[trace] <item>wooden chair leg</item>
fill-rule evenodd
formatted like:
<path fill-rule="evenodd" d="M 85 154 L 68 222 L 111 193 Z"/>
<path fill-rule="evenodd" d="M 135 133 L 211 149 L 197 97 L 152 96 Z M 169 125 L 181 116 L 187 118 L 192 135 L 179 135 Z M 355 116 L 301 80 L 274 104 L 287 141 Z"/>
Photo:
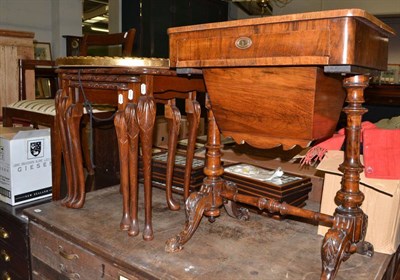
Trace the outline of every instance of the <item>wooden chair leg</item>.
<path fill-rule="evenodd" d="M 5 107 L 3 107 L 3 127 L 11 127 L 13 126 L 13 122 L 11 117 L 8 115 L 7 108 Z"/>

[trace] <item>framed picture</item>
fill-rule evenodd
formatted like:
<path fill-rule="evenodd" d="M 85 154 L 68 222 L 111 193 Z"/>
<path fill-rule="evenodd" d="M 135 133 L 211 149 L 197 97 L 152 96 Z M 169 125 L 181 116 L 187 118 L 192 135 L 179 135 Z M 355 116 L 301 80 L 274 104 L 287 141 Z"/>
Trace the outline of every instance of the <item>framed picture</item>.
<path fill-rule="evenodd" d="M 52 60 L 51 49 L 51 47 L 50 43 L 44 42 L 34 42 L 34 55 L 36 60 Z"/>
<path fill-rule="evenodd" d="M 36 98 L 41 99 L 52 98 L 51 87 L 51 82 L 49 78 L 36 78 L 35 80 L 36 84 L 35 88 L 36 92 L 35 91 Z"/>

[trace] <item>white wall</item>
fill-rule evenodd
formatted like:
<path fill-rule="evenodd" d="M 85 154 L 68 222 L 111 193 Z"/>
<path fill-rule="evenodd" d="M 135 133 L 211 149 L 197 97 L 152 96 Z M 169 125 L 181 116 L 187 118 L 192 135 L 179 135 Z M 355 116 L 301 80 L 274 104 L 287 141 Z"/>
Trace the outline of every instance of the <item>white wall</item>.
<path fill-rule="evenodd" d="M 0 0 L 0 29 L 8 29 L 13 30 L 35 32 L 35 40 L 42 42 L 51 42 L 53 59 L 66 54 L 65 41 L 62 35 L 82 35 L 81 21 L 82 11 L 82 5 L 81 0 Z"/>

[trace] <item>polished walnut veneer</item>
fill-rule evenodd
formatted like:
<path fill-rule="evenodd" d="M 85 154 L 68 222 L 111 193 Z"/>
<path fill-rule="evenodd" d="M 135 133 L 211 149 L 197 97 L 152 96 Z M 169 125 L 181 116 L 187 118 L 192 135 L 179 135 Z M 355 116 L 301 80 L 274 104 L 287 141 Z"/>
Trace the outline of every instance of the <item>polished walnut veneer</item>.
<path fill-rule="evenodd" d="M 178 72 L 186 73 L 198 68 L 202 69 L 209 97 L 209 123 L 207 153 L 206 178 L 200 192 L 191 194 L 186 203 L 187 219 L 184 229 L 176 236 L 167 241 L 166 250 L 170 252 L 179 251 L 195 232 L 204 214 L 212 222 L 220 213 L 220 207 L 229 205 L 226 201 L 240 202 L 273 212 L 298 216 L 332 225 L 322 244 L 322 279 L 334 279 L 342 261 L 347 260 L 352 253 L 373 254 L 373 246 L 364 240 L 367 224 L 367 217 L 360 208 L 365 196 L 359 191 L 359 174 L 364 170 L 360 160 L 360 136 L 362 115 L 367 111 L 363 107 L 363 91 L 368 85 L 369 77 L 374 71 L 387 69 L 388 38 L 394 33 L 392 29 L 368 13 L 357 9 L 348 9 L 269 17 L 169 28 L 171 67 L 177 68 Z M 345 96 L 344 89 L 347 93 L 345 111 L 347 115 L 346 150 L 343 163 L 338 167 L 344 174 L 341 188 L 334 199 L 339 206 L 332 216 L 295 207 L 264 198 L 259 198 L 238 194 L 236 188 L 222 179 L 220 130 L 225 136 L 231 136 L 239 143 L 247 142 L 260 148 L 268 148 L 281 145 L 286 149 L 298 144 L 304 147 L 311 141 L 330 137 L 334 131 Z M 234 215 L 243 219 L 244 212 L 238 211 Z"/>

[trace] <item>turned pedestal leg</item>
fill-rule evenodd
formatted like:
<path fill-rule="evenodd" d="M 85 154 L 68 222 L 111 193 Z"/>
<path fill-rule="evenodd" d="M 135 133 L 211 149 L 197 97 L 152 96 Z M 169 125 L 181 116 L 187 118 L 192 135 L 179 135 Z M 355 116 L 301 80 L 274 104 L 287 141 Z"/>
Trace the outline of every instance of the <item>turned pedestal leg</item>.
<path fill-rule="evenodd" d="M 341 262 L 347 260 L 351 254 L 357 252 L 362 254 L 373 255 L 373 249 L 372 245 L 364 241 L 367 225 L 367 217 L 360 208 L 364 198 L 363 193 L 359 190 L 360 174 L 364 169 L 360 161 L 360 148 L 361 126 L 362 116 L 367 110 L 361 106 L 364 101 L 363 92 L 368 85 L 369 76 L 365 75 L 356 75 L 344 79 L 344 86 L 347 90 L 347 106 L 343 109 L 347 116 L 346 139 L 346 148 L 343 162 L 338 169 L 343 172 L 343 177 L 340 190 L 336 194 L 335 201 L 338 205 L 334 215 L 334 222 L 332 228 L 326 233 L 321 250 L 323 271 L 320 279 L 333 279 L 337 272 Z"/>
<path fill-rule="evenodd" d="M 178 235 L 170 239 L 166 243 L 165 251 L 170 252 L 174 252 L 182 250 L 184 244 L 189 240 L 196 230 L 202 218 L 203 214 L 208 216 L 211 222 L 220 214 L 220 208 L 223 204 L 222 197 L 217 193 L 223 189 L 224 183 L 220 177 L 223 173 L 223 169 L 221 165 L 221 146 L 220 135 L 213 113 L 210 109 L 208 103 L 208 126 L 207 151 L 206 155 L 207 159 L 204 171 L 206 177 L 199 192 L 195 192 L 190 195 L 186 201 L 185 205 L 186 211 L 186 220 L 184 228 Z"/>

